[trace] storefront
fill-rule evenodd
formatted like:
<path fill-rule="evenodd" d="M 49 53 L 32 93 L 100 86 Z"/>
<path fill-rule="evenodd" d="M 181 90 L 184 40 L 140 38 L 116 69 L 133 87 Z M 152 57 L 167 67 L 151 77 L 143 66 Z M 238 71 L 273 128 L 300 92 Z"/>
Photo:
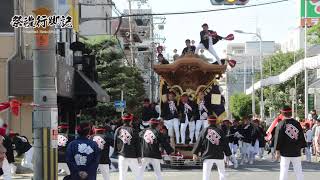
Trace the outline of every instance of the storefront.
<path fill-rule="evenodd" d="M 106 92 L 102 89 L 98 83 L 89 79 L 83 72 L 74 69 L 73 67 L 66 64 L 63 58 L 58 58 L 57 63 L 57 91 L 58 99 L 57 101 L 59 113 L 59 123 L 68 123 L 70 127 L 71 133 L 74 131 L 76 125 L 75 123 L 76 115 L 84 108 L 94 107 L 98 102 L 108 102 L 110 99 Z M 33 99 L 33 61 L 29 60 L 13 60 L 9 62 L 9 93 L 11 98 L 15 98 L 22 102 L 21 110 L 19 116 L 11 116 L 9 123 L 9 127 L 14 130 L 14 131 L 27 136 L 28 138 L 32 138 L 32 113 L 33 109 L 32 105 Z"/>

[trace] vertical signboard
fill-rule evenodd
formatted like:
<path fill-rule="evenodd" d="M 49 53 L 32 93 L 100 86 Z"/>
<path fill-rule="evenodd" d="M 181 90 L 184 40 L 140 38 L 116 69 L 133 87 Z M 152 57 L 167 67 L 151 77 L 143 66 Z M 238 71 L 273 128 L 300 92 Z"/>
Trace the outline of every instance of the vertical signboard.
<path fill-rule="evenodd" d="M 312 26 L 318 23 L 320 18 L 320 0 L 300 0 L 300 10 L 301 24 L 299 25 L 303 26 L 305 25 L 305 21 L 307 21 L 307 26 Z M 305 11 L 305 7 L 307 11 L 306 13 Z M 305 18 L 305 14 L 306 16 L 308 18 Z M 307 7 L 304 6 L 307 5 Z"/>

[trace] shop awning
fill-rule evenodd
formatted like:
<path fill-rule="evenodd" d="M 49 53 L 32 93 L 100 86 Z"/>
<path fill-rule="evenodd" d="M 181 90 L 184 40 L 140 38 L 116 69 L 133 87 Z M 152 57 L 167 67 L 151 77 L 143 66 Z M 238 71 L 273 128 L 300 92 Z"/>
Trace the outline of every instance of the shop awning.
<path fill-rule="evenodd" d="M 309 94 L 313 94 L 320 93 L 320 79 L 310 85 L 309 88 L 308 92 Z"/>
<path fill-rule="evenodd" d="M 252 86 L 246 90 L 246 94 L 251 94 L 253 89 L 256 90 L 262 88 L 260 87 L 264 87 L 272 85 L 280 84 L 287 81 L 293 77 L 306 69 L 315 69 L 320 68 L 320 55 L 316 56 L 303 59 L 297 62 L 291 66 L 286 70 L 277 76 L 272 76 L 265 79 L 263 79 L 255 83 L 253 87 Z"/>
<path fill-rule="evenodd" d="M 97 90 L 97 100 L 100 102 L 110 102 L 110 97 L 106 92 L 97 82 L 93 82 L 93 83 L 95 87 L 96 92 Z"/>
<path fill-rule="evenodd" d="M 93 95 L 97 97 L 97 101 L 102 102 L 108 102 L 110 101 L 110 97 L 101 87 L 97 82 L 93 81 L 90 80 L 83 72 L 76 70 L 75 77 L 75 91 L 74 91 L 76 96 L 88 96 Z"/>

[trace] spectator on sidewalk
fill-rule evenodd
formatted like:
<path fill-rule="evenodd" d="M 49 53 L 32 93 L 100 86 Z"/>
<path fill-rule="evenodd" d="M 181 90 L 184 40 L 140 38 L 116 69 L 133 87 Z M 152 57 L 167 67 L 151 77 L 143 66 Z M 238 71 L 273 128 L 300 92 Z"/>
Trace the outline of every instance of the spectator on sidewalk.
<path fill-rule="evenodd" d="M 311 162 L 312 152 L 312 141 L 313 139 L 312 134 L 312 130 L 310 128 L 309 124 L 305 124 L 305 138 L 307 143 L 307 147 L 305 149 L 306 160 L 309 162 Z"/>
<path fill-rule="evenodd" d="M 316 124 L 314 137 L 315 153 L 318 158 L 320 155 L 320 118 L 317 119 L 317 124 Z"/>
<path fill-rule="evenodd" d="M 308 115 L 308 119 L 311 120 L 316 120 L 318 117 L 316 110 L 315 109 L 311 111 Z"/>
<path fill-rule="evenodd" d="M 11 168 L 6 157 L 6 153 L 7 151 L 5 147 L 3 146 L 2 142 L 3 138 L 1 136 L 0 141 L 0 177 L 3 176 L 1 177 L 5 180 L 11 180 Z"/>
<path fill-rule="evenodd" d="M 15 161 L 13 148 L 13 144 L 10 137 L 7 133 L 7 125 L 5 124 L 4 123 L 3 127 L 0 128 L 0 135 L 4 137 L 3 144 L 7 151 L 6 153 L 6 157 L 10 165 L 11 169 L 11 173 L 13 174 L 17 173 L 16 172 L 17 167 L 14 164 Z"/>

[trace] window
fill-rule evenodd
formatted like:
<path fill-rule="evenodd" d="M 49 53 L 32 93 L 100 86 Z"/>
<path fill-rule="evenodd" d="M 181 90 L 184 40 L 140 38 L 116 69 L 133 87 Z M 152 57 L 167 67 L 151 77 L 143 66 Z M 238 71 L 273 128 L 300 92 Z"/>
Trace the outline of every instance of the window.
<path fill-rule="evenodd" d="M 317 69 L 317 77 L 319 80 L 320 76 L 320 69 Z"/>
<path fill-rule="evenodd" d="M 10 25 L 11 19 L 13 17 L 14 13 L 14 9 L 13 0 L 1 0 L 0 11 L 0 33 L 7 33 L 14 32 L 14 28 Z"/>

